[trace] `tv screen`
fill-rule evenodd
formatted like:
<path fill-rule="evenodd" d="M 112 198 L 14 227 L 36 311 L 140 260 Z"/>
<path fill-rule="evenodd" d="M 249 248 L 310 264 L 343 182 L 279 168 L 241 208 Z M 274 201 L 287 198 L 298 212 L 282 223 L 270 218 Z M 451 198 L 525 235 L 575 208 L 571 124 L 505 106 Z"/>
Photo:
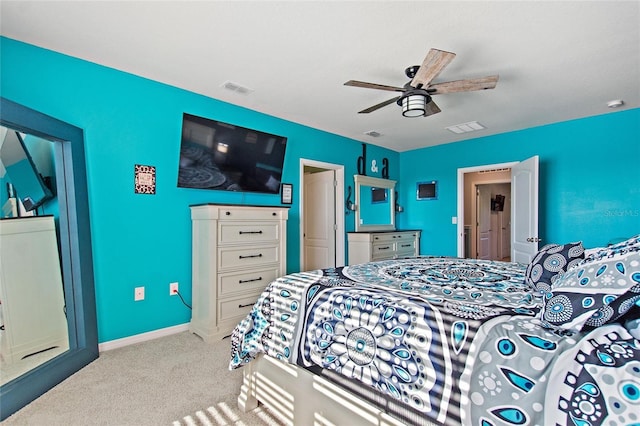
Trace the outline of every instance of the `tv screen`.
<path fill-rule="evenodd" d="M 205 189 L 268 193 L 275 194 L 279 193 L 283 169 L 287 138 L 223 122 L 196 116 L 184 113 L 183 117 L 178 182 L 178 187 Z"/>
<path fill-rule="evenodd" d="M 382 203 L 387 201 L 387 189 L 385 188 L 375 188 L 375 187 L 371 189 L 372 193 L 372 203 Z"/>
<path fill-rule="evenodd" d="M 421 182 L 417 183 L 417 200 L 433 200 L 437 198 L 436 188 L 437 182 L 432 180 L 431 182 Z"/>
<path fill-rule="evenodd" d="M 29 152 L 21 134 L 14 130 L 3 127 L 0 127 L 0 134 L 4 133 L 3 139 L 0 143 L 0 162 L 6 171 L 9 181 L 15 189 L 16 195 L 21 201 L 26 211 L 30 211 L 36 209 L 46 201 L 53 198 L 53 194 L 45 184 Z"/>

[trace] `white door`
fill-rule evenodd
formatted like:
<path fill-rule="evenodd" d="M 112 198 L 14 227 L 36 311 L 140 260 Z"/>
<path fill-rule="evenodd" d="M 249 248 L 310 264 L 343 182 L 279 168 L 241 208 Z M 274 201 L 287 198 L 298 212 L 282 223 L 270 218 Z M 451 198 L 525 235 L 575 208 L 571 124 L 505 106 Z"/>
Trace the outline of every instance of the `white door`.
<path fill-rule="evenodd" d="M 481 185 L 477 185 L 477 204 L 476 202 L 477 210 L 477 258 L 487 260 L 491 258 L 491 245 L 492 241 L 491 228 L 491 194 L 488 187 Z"/>
<path fill-rule="evenodd" d="M 335 250 L 336 239 L 335 212 L 335 184 L 334 169 L 305 175 L 304 182 L 304 261 L 303 270 L 312 270 L 332 267 L 336 267 Z"/>
<path fill-rule="evenodd" d="M 512 167 L 511 178 L 512 182 L 511 221 L 512 237 L 511 258 L 512 262 L 529 263 L 538 251 L 538 244 L 540 240 L 538 234 L 538 190 L 539 156 L 534 156 Z"/>

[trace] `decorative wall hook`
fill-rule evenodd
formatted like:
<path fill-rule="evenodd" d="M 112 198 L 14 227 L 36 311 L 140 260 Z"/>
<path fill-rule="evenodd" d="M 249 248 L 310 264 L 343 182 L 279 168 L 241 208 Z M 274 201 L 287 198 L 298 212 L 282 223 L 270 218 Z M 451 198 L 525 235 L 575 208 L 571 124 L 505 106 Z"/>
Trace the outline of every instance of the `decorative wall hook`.
<path fill-rule="evenodd" d="M 351 186 L 348 186 L 347 192 L 346 207 L 347 209 L 346 214 L 348 214 L 352 211 L 355 211 L 356 209 L 356 205 L 352 203 L 351 198 L 352 193 L 352 189 Z"/>
<path fill-rule="evenodd" d="M 402 213 L 404 210 L 404 208 L 399 204 L 398 199 L 398 193 L 399 192 L 395 191 L 395 211 L 398 213 Z"/>

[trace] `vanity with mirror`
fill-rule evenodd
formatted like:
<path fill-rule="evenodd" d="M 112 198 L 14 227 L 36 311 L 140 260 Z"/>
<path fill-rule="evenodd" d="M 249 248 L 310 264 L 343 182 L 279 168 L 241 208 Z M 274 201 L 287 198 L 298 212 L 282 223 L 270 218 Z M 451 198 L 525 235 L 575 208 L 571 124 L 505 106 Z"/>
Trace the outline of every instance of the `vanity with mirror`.
<path fill-rule="evenodd" d="M 396 229 L 395 215 L 396 211 L 395 181 L 359 175 L 355 175 L 355 232 L 348 232 L 349 265 L 381 260 L 415 256 L 419 254 L 420 231 L 416 230 L 401 231 Z"/>

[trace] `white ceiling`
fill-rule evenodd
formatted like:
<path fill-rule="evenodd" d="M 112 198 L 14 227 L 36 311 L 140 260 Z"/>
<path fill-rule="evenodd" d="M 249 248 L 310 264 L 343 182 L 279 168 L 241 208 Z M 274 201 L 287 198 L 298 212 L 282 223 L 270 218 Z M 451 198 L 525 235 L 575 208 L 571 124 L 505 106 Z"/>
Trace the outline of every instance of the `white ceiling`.
<path fill-rule="evenodd" d="M 0 33 L 5 36 L 178 87 L 298 123 L 358 140 L 402 151 L 612 112 L 606 105 L 609 100 L 624 99 L 626 109 L 640 107 L 640 1 L 442 1 L 401 2 L 397 1 L 350 2 L 210 1 L 102 1 L 0 1 Z M 500 74 L 500 80 L 494 90 L 433 96 L 442 112 L 428 117 L 404 118 L 395 103 L 370 114 L 357 114 L 360 110 L 393 97 L 394 93 L 342 85 L 352 79 L 401 87 L 409 79 L 403 74 L 406 67 L 420 64 L 431 47 L 457 53 L 456 59 L 433 81 L 438 82 Z M 444 127 L 477 120 L 488 129 L 464 135 L 451 134 Z M 254 90 L 247 96 L 220 87 L 228 80 Z M 371 129 L 383 134 L 378 139 L 363 134 Z"/>

